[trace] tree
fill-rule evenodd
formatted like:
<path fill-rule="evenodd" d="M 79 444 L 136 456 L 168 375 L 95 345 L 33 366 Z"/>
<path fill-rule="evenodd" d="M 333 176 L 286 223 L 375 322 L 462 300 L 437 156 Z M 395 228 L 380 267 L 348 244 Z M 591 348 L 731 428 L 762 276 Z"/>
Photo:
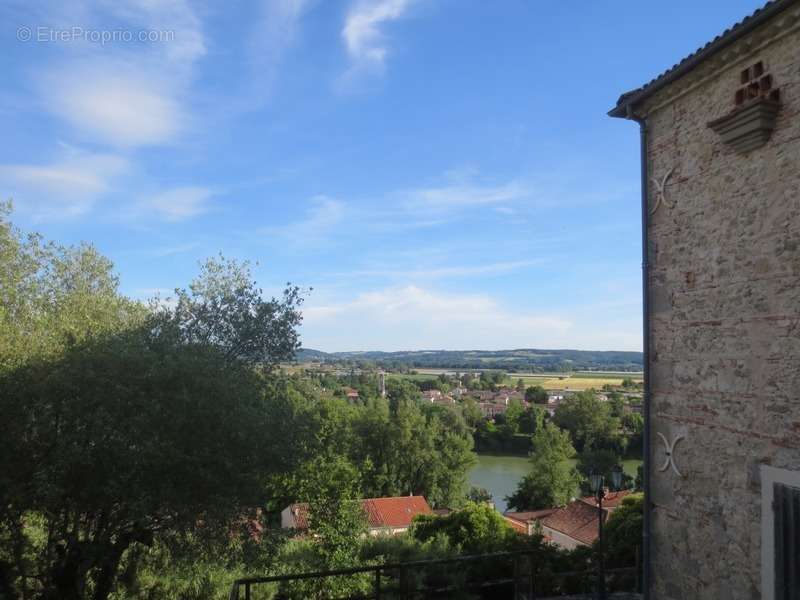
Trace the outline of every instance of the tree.
<path fill-rule="evenodd" d="M 523 379 L 522 378 L 518 378 L 516 385 L 516 391 L 522 393 L 526 392 L 525 391 L 525 383 Z"/>
<path fill-rule="evenodd" d="M 622 470 L 623 466 L 619 456 L 615 452 L 606 449 L 592 450 L 588 449 L 579 454 L 578 461 L 576 466 L 577 470 L 583 478 L 582 485 L 582 493 L 588 495 L 592 493 L 588 480 L 592 472 L 602 474 L 604 478 L 606 486 L 610 486 L 612 479 L 612 473 L 615 468 Z M 633 487 L 633 478 L 623 472 L 622 477 L 621 489 L 628 489 Z"/>
<path fill-rule="evenodd" d="M 528 406 L 524 414 L 519 420 L 519 428 L 520 432 L 528 434 L 533 434 L 543 427 L 546 419 L 547 413 L 544 407 L 532 404 Z"/>
<path fill-rule="evenodd" d="M 596 449 L 601 448 L 617 448 L 618 440 L 619 420 L 611 416 L 611 408 L 607 402 L 603 402 L 597 399 L 593 390 L 583 392 L 579 392 L 561 402 L 555 412 L 553 419 L 554 423 L 563 429 L 569 431 L 575 448 L 581 452 L 586 448 Z"/>
<path fill-rule="evenodd" d="M 476 486 L 472 486 L 469 491 L 466 498 L 472 502 L 479 503 L 493 502 L 493 498 L 492 494 L 485 488 Z"/>
<path fill-rule="evenodd" d="M 528 403 L 539 404 L 546 404 L 548 400 L 548 395 L 546 391 L 543 387 L 537 385 L 529 387 L 525 390 L 525 399 Z"/>
<path fill-rule="evenodd" d="M 297 328 L 302 320 L 299 308 L 303 301 L 300 289 L 288 283 L 281 300 L 274 298 L 265 301 L 262 291 L 252 279 L 248 262 L 239 263 L 221 256 L 215 259 L 209 259 L 201 267 L 201 274 L 190 285 L 188 290 L 176 289 L 176 304 L 174 310 L 161 304 L 161 326 L 175 334 L 183 344 L 214 346 L 227 360 L 271 368 L 280 362 L 292 359 L 300 346 Z"/>
<path fill-rule="evenodd" d="M 292 449 L 272 435 L 282 415 L 282 403 L 265 392 L 262 378 L 250 366 L 256 361 L 269 364 L 292 352 L 297 345 L 293 327 L 298 298 L 292 291 L 266 309 L 248 282 L 246 269 L 230 262 L 206 272 L 181 298 L 175 311 L 163 306 L 153 313 L 119 295 L 111 264 L 89 246 L 66 248 L 44 243 L 36 236 L 24 237 L 0 219 L 0 277 L 3 282 L 0 383 L 0 407 L 5 423 L 0 449 L 8 466 L 0 475 L 0 560 L 6 589 L 39 583 L 25 592 L 47 598 L 80 599 L 91 589 L 94 599 L 105 599 L 114 585 L 124 556 L 136 545 L 151 544 L 155 536 L 228 526 L 246 508 L 262 504 L 264 476 L 291 462 Z"/>
<path fill-rule="evenodd" d="M 531 455 L 531 471 L 523 478 L 514 494 L 506 498 L 509 507 L 521 510 L 533 510 L 566 504 L 573 496 L 579 480 L 577 474 L 567 461 L 574 453 L 568 434 L 551 423 L 547 423 L 533 435 L 532 442 L 533 449 Z"/>
<path fill-rule="evenodd" d="M 643 526 L 643 494 L 631 494 L 623 499 L 620 505 L 611 514 L 605 527 L 604 536 L 605 549 L 608 566 L 614 568 L 629 567 L 636 564 L 637 554 L 637 549 L 641 547 Z"/>
<path fill-rule="evenodd" d="M 516 537 L 516 534 L 500 513 L 487 504 L 468 502 L 465 507 L 446 516 L 421 515 L 416 517 L 412 526 L 412 535 L 419 541 L 425 543 L 439 536 L 445 536 L 449 541 L 451 546 L 458 549 L 465 554 L 476 554 L 500 551 L 508 547 Z"/>

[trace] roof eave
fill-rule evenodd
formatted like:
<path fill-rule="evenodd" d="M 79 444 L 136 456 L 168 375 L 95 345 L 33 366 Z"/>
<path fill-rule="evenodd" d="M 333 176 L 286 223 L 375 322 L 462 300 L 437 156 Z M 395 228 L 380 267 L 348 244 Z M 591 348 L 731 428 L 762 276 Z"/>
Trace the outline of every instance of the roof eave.
<path fill-rule="evenodd" d="M 637 106 L 660 90 L 681 77 L 693 69 L 699 64 L 743 37 L 770 19 L 797 2 L 797 0 L 774 0 L 722 34 L 702 48 L 686 58 L 674 67 L 640 88 L 622 95 L 615 106 L 607 114 L 612 117 L 619 118 L 630 118 Z"/>

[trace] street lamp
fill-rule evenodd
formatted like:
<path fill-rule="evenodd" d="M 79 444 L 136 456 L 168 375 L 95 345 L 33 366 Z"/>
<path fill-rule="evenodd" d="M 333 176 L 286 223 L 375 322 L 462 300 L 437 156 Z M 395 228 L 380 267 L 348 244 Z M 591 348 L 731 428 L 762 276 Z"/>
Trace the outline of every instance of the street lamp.
<path fill-rule="evenodd" d="M 590 489 L 594 493 L 598 508 L 598 596 L 599 600 L 606 600 L 604 557 L 603 534 L 603 511 L 602 502 L 606 495 L 605 481 L 604 474 L 595 470 L 591 470 L 589 476 Z M 619 465 L 615 465 L 611 471 L 611 479 L 612 487 L 616 490 L 620 489 L 622 481 L 622 470 Z"/>

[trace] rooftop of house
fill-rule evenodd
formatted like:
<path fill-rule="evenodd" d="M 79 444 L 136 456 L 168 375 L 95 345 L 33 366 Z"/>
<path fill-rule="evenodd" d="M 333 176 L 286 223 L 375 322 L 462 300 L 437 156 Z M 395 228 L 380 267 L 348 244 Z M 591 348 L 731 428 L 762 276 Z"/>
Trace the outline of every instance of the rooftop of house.
<path fill-rule="evenodd" d="M 595 498 L 590 496 L 575 500 L 563 507 L 535 511 L 515 512 L 507 512 L 503 514 L 515 530 L 522 531 L 521 526 L 532 520 L 539 520 L 544 526 L 564 534 L 584 544 L 590 545 L 597 539 L 598 531 L 598 518 L 597 507 Z M 609 512 L 619 506 L 623 498 L 630 494 L 631 490 L 624 490 L 617 492 L 608 492 L 603 501 L 604 520 L 608 518 Z M 515 525 L 514 521 L 518 522 L 519 526 Z"/>
<path fill-rule="evenodd" d="M 575 501 L 555 511 L 541 520 L 542 525 L 566 535 L 584 544 L 591 545 L 598 537 L 598 516 L 597 509 L 589 504 L 581 501 Z"/>
<path fill-rule="evenodd" d="M 390 528 L 397 529 L 409 527 L 414 517 L 421 514 L 434 514 L 424 496 L 403 496 L 401 497 L 393 497 L 362 499 L 361 504 L 367 519 L 369 528 L 374 529 Z M 289 507 L 295 519 L 295 529 L 308 529 L 308 503 L 295 503 Z"/>
<path fill-rule="evenodd" d="M 799 0 L 772 0 L 722 33 L 700 48 L 650 81 L 636 89 L 623 93 L 618 100 L 616 106 L 610 110 L 608 114 L 613 117 L 628 117 L 628 110 L 687 73 L 700 63 L 729 46 L 787 8 L 797 4 Z"/>

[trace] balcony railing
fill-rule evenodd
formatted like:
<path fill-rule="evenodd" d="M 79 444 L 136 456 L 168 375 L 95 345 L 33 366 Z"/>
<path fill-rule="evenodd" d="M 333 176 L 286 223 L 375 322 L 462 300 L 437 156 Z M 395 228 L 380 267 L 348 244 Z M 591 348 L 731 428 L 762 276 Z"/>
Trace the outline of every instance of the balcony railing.
<path fill-rule="evenodd" d="M 316 598 L 328 600 L 383 600 L 431 598 L 507 598 L 515 600 L 543 600 L 547 598 L 590 598 L 596 584 L 596 570 L 592 568 L 578 571 L 554 572 L 537 567 L 535 553 L 530 551 L 516 551 L 367 566 L 304 573 L 244 578 L 234 581 L 228 600 L 286 600 L 298 598 Z M 615 592 L 626 592 L 625 598 L 636 597 L 640 584 L 639 567 L 606 569 L 606 579 L 609 599 L 618 597 Z M 352 578 L 359 590 L 340 595 L 324 590 L 326 582 L 334 578 Z M 301 586 L 312 582 L 319 584 L 314 592 Z"/>

